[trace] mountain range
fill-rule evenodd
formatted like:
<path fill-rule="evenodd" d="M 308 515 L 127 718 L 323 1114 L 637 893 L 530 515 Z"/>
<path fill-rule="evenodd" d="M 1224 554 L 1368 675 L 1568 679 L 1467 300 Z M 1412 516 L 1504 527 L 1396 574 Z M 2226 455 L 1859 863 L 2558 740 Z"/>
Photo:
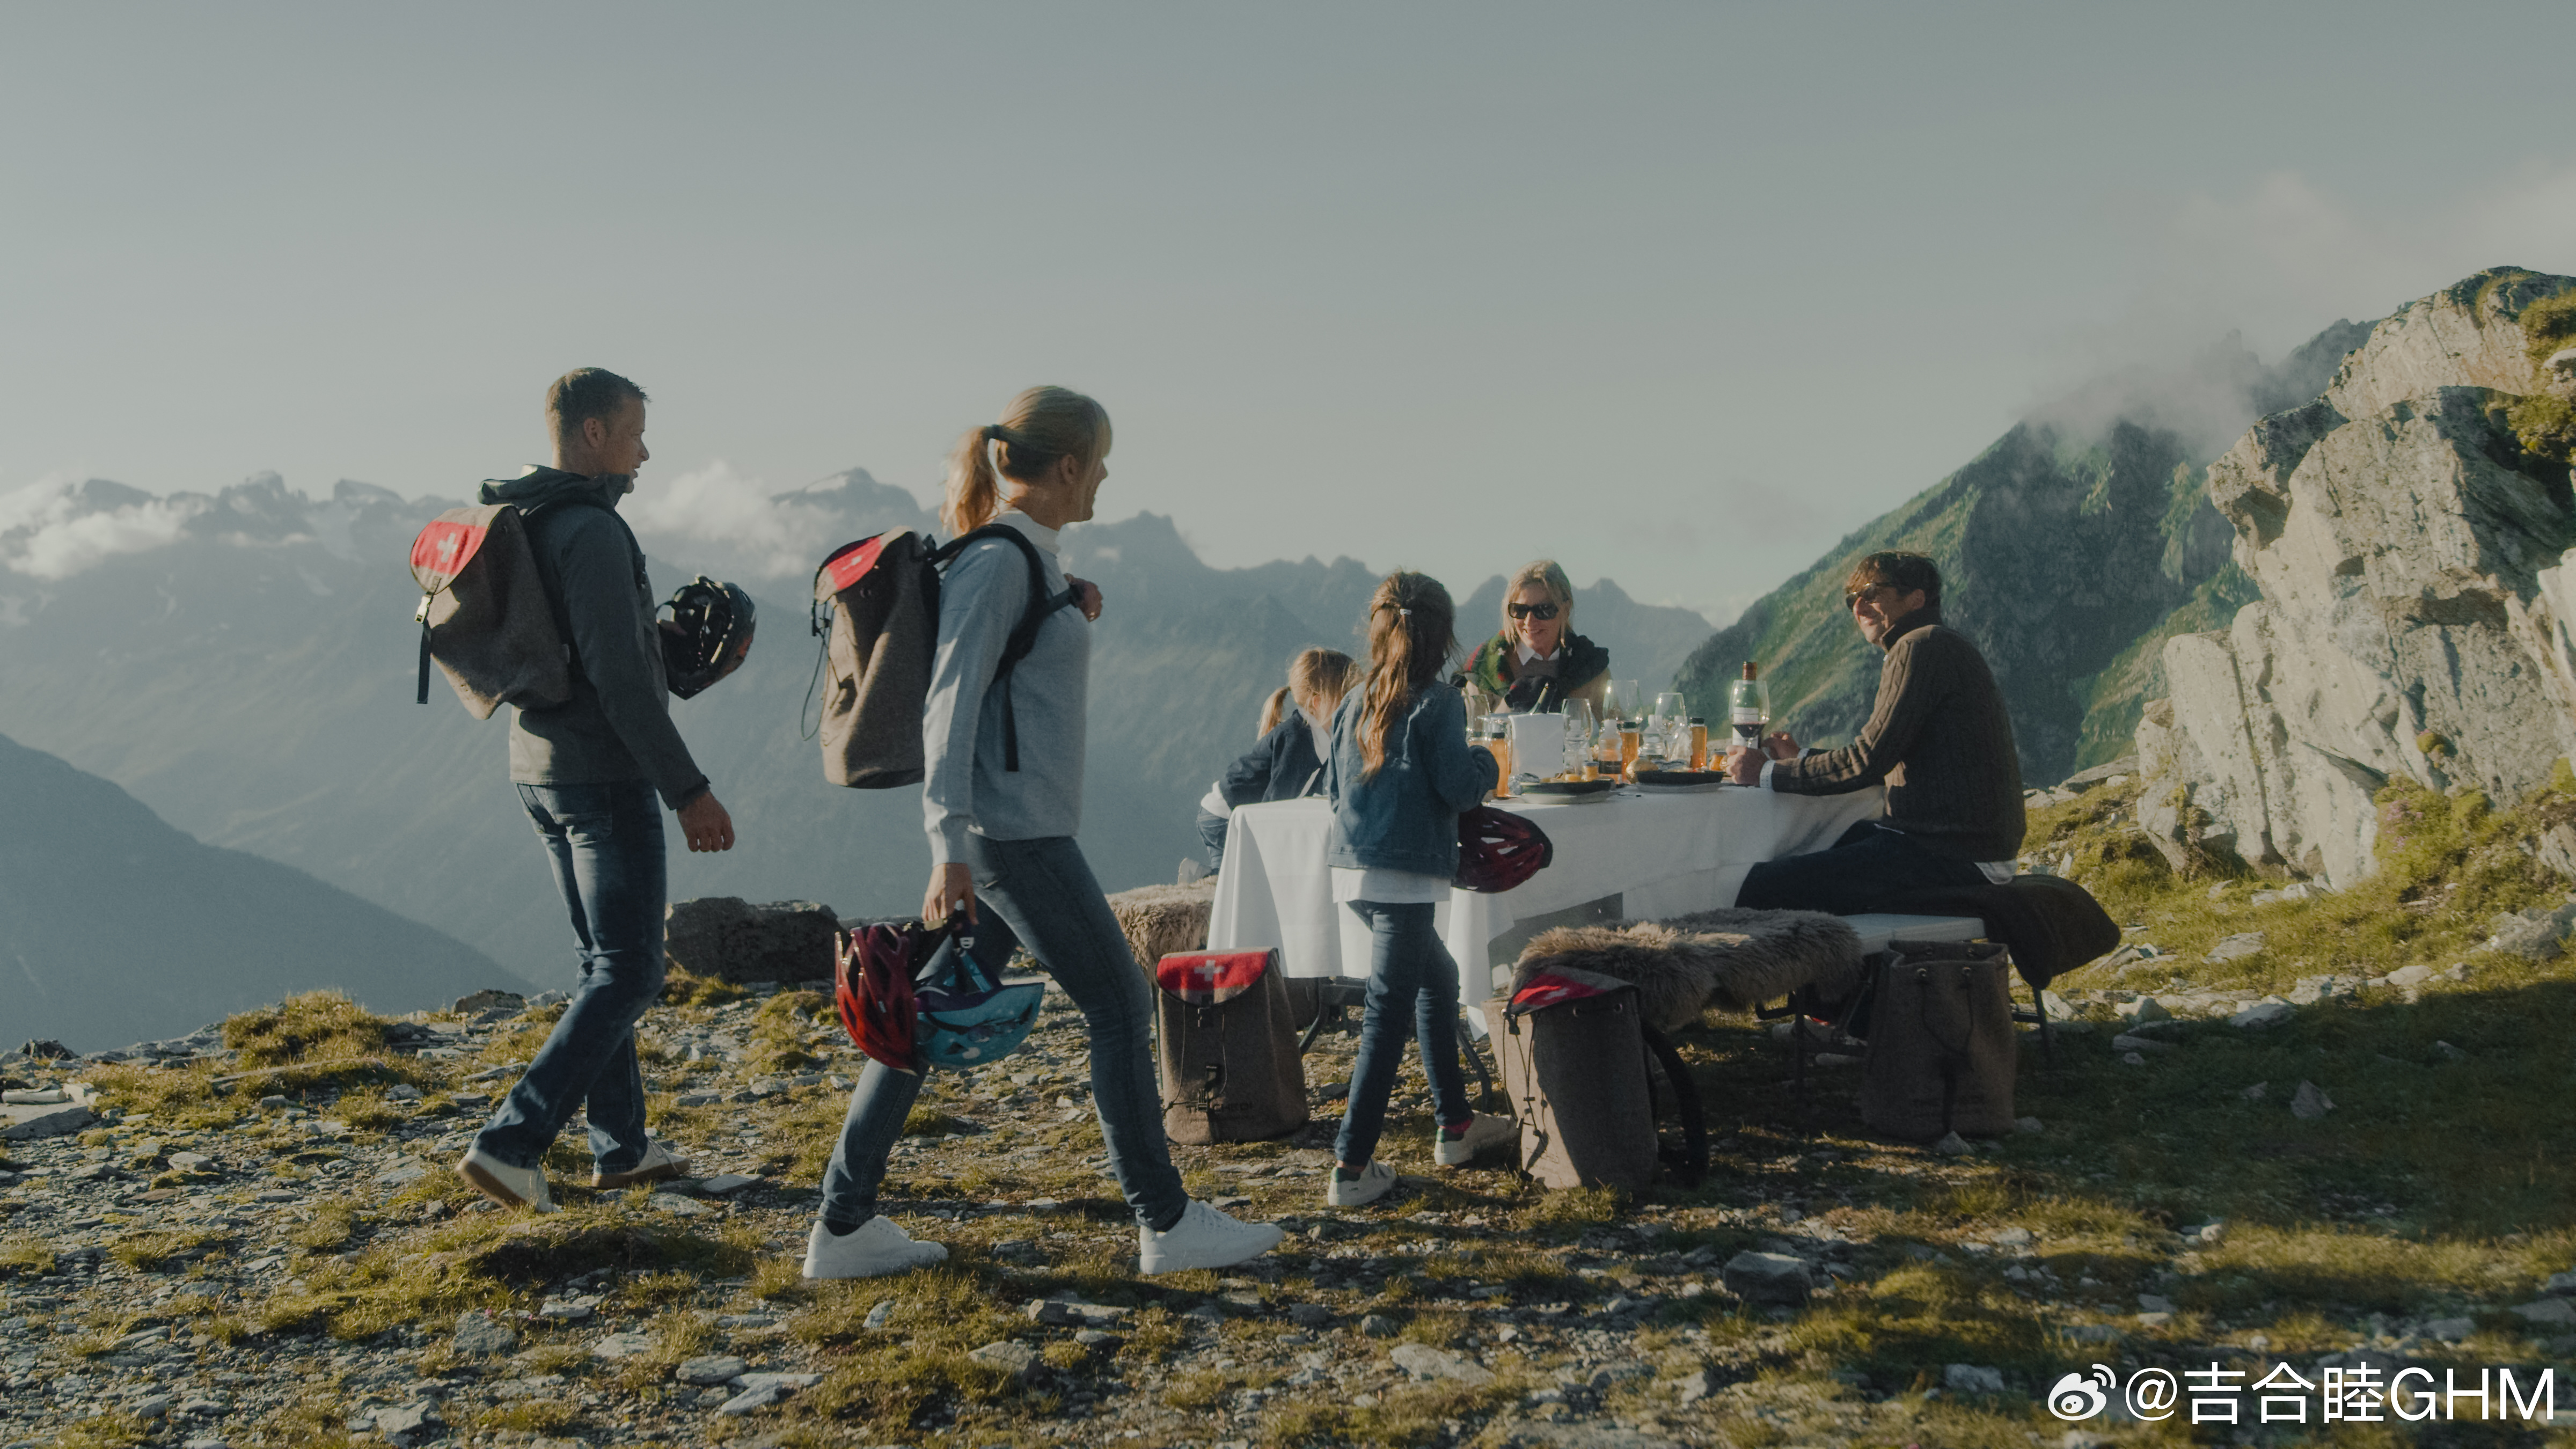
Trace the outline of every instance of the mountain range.
<path fill-rule="evenodd" d="M 289 867 L 247 852 L 206 846 L 172 827 L 118 786 L 39 752 L 0 738 L 0 790 L 11 802 L 12 827 L 0 841 L 0 1042 L 55 1039 L 84 1050 L 183 1033 L 244 1007 L 305 990 L 336 986 L 379 1011 L 399 1012 L 444 1003 L 500 979 L 492 961 L 453 938 Z"/>
<path fill-rule="evenodd" d="M 451 936 L 531 983 L 565 987 L 575 972 L 571 938 L 542 854 L 506 780 L 505 723 L 473 721 L 439 685 L 426 708 L 413 702 L 416 590 L 401 562 L 418 527 L 456 500 L 414 499 L 346 480 L 317 500 L 265 475 L 210 493 L 155 494 L 100 480 L 0 501 L 0 733 L 109 780 L 198 840 L 275 860 Z M 674 706 L 676 720 L 737 822 L 741 844 L 727 855 L 672 854 L 672 895 L 822 900 L 845 914 L 901 912 L 916 902 L 927 865 L 917 790 L 858 792 L 829 787 L 799 721 L 813 669 L 805 571 L 836 544 L 890 527 L 934 528 L 916 497 L 856 469 L 703 529 L 654 506 L 652 475 L 631 500 L 658 592 L 699 573 L 742 580 L 759 601 L 760 633 L 748 664 L 714 690 Z M 1358 652 L 1357 627 L 1377 575 L 1351 558 L 1221 570 L 1202 563 L 1168 518 L 1148 514 L 1068 530 L 1066 566 L 1103 586 L 1109 606 L 1095 633 L 1084 846 L 1109 890 L 1168 880 L 1196 843 L 1194 805 L 1226 761 L 1253 745 L 1258 708 L 1298 649 L 1321 643 Z M 1710 625 L 1693 611 L 1637 604 L 1606 580 L 1581 592 L 1580 623 L 1640 678 L 1665 679 Z M 1500 573 L 1461 599 L 1468 642 L 1495 626 Z M 235 998 L 246 1007 L 279 994 L 264 984 Z"/>

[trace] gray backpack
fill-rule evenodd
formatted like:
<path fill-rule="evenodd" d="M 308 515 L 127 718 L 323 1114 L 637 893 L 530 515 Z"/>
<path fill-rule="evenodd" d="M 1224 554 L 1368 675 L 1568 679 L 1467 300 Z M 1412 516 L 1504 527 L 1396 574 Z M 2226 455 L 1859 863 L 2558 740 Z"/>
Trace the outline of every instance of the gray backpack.
<path fill-rule="evenodd" d="M 1201 952 L 1166 955 L 1157 962 L 1158 1051 L 1165 1130 L 1170 1140 L 1187 1145 L 1272 1139 L 1304 1127 L 1309 1119 L 1305 1083 L 1285 980 L 1275 950 L 1246 952 Z"/>
<path fill-rule="evenodd" d="M 1870 1129 L 1902 1140 L 1933 1141 L 1953 1131 L 1972 1137 L 1997 1137 L 2013 1131 L 2017 1047 L 2010 997 L 2010 961 L 2002 946 L 1986 942 L 1895 942 L 1878 966 L 1868 1004 L 1860 1111 Z"/>
<path fill-rule="evenodd" d="M 1049 595 L 1037 549 L 1026 537 L 1007 525 L 986 525 L 936 549 L 913 530 L 895 530 L 843 545 L 821 562 L 814 580 L 811 629 L 824 643 L 815 668 L 823 702 L 817 726 L 827 781 L 849 788 L 878 789 L 921 783 L 926 775 L 922 730 L 938 629 L 941 569 L 967 546 L 986 537 L 1007 540 L 1023 552 L 1029 575 L 1029 606 L 1009 636 L 992 687 L 1004 690 L 1005 769 L 1018 771 L 1017 727 L 1008 692 L 1013 667 L 1033 648 L 1038 630 L 1053 611 L 1073 601 L 1073 590 Z"/>
<path fill-rule="evenodd" d="M 512 504 L 496 504 L 449 509 L 423 528 L 411 548 L 410 568 L 424 593 L 414 619 L 422 626 L 416 703 L 427 704 L 431 663 L 434 659 L 468 710 L 478 719 L 488 719 L 501 704 L 542 709 L 567 703 L 573 691 L 570 652 L 529 543 L 522 511 Z"/>

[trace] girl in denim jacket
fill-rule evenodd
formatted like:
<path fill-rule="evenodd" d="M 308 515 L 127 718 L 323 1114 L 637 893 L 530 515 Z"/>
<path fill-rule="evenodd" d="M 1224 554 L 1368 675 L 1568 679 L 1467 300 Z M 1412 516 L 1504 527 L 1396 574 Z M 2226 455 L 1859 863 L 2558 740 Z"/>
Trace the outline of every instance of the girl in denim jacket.
<path fill-rule="evenodd" d="M 1421 573 L 1397 572 L 1384 579 L 1369 604 L 1367 671 L 1334 713 L 1323 781 L 1335 811 L 1328 852 L 1333 896 L 1368 922 L 1373 946 L 1365 1012 L 1327 1199 L 1329 1207 L 1355 1207 L 1390 1192 L 1397 1175 L 1373 1157 L 1402 1053 L 1408 1007 L 1440 1131 L 1436 1159 L 1443 1166 L 1465 1165 L 1480 1150 L 1515 1135 L 1512 1121 L 1472 1112 L 1460 1072 L 1455 1038 L 1459 968 L 1434 929 L 1434 912 L 1449 891 L 1458 863 L 1458 818 L 1497 784 L 1497 765 L 1489 751 L 1466 744 L 1463 700 L 1440 676 L 1455 649 L 1453 605 L 1443 585 Z"/>

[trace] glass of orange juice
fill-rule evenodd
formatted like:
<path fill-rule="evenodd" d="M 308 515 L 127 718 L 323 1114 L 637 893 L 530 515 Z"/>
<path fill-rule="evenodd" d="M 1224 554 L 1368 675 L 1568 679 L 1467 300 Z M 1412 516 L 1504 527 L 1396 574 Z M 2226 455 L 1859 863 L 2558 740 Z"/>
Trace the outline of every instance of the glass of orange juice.
<path fill-rule="evenodd" d="M 1498 799 L 1510 798 L 1510 782 L 1513 771 L 1513 755 L 1502 717 L 1490 717 L 1484 722 L 1487 733 L 1480 743 L 1494 756 L 1498 769 L 1498 777 L 1493 796 Z"/>

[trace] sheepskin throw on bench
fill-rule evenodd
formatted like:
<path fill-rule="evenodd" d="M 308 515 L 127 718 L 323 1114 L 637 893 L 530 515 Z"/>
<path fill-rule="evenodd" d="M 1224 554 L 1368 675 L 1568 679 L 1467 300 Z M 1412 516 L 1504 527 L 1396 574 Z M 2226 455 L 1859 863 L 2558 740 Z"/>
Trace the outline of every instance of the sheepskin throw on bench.
<path fill-rule="evenodd" d="M 1636 983 L 1646 1022 L 1667 1033 L 1695 1022 L 1709 1008 L 1744 1012 L 1811 986 L 1829 1000 L 1845 997 L 1861 982 L 1862 954 L 1858 933 L 1841 918 L 1816 912 L 1747 910 L 1727 908 L 1656 921 L 1553 929 L 1531 940 L 1515 967 L 1514 991 L 1535 971 L 1551 966 L 1573 967 Z"/>

